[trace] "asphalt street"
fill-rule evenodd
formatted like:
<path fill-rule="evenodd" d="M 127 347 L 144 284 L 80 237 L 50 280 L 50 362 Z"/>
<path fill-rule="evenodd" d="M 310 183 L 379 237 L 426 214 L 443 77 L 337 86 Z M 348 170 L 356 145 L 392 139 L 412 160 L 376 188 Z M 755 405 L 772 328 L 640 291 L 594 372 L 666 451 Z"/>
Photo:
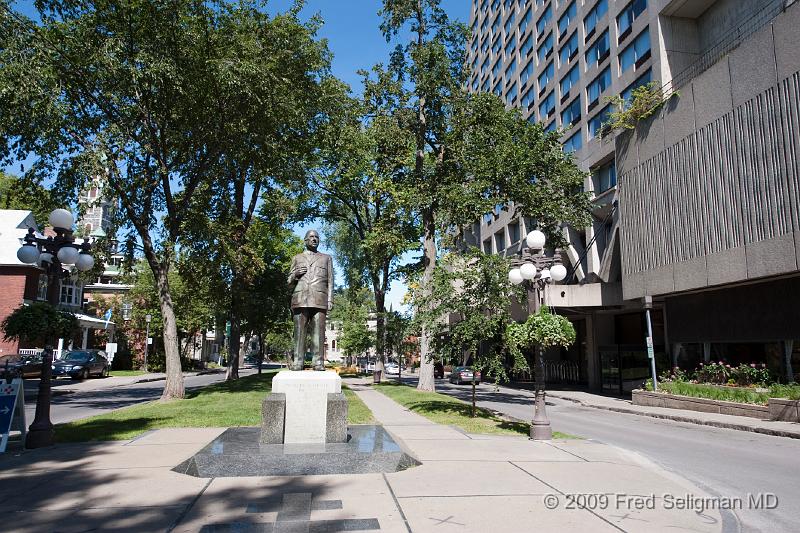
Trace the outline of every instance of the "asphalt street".
<path fill-rule="evenodd" d="M 163 391 L 165 380 L 156 381 L 126 385 L 98 388 L 93 390 L 62 394 L 57 392 L 53 395 L 51 405 L 51 421 L 55 424 L 62 423 L 99 414 L 138 403 L 159 399 Z M 185 376 L 185 389 L 199 388 L 225 380 L 225 372 L 212 374 Z M 26 398 L 26 416 L 28 425 L 32 422 L 35 414 L 35 397 L 27 393 Z M 68 388 L 73 382 L 64 379 L 56 381 L 54 390 Z M 247 375 L 255 371 L 249 369 L 240 369 L 240 375 Z M 26 388 L 31 386 L 26 383 Z"/>
<path fill-rule="evenodd" d="M 553 429 L 610 444 L 636 452 L 666 469 L 688 479 L 715 496 L 744 499 L 744 509 L 734 511 L 739 524 L 726 522 L 726 530 L 785 532 L 796 532 L 800 526 L 800 440 L 670 421 L 641 416 L 612 412 L 581 406 L 570 401 L 547 398 L 548 412 Z M 478 386 L 477 398 L 480 405 L 523 420 L 530 420 L 533 416 L 532 393 L 501 387 L 498 392 L 491 383 Z M 471 385 L 451 385 L 445 380 L 437 380 L 437 392 L 455 396 L 465 401 L 471 401 Z M 757 499 L 759 494 L 775 494 L 778 506 L 770 510 L 748 508 L 750 495 Z"/>

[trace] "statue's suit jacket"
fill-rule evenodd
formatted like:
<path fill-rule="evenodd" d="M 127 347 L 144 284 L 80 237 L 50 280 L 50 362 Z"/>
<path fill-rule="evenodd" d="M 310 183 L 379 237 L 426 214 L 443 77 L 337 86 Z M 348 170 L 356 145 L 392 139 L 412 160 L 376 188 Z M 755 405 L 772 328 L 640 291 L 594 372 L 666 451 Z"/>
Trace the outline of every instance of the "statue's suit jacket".
<path fill-rule="evenodd" d="M 331 255 L 317 252 L 309 253 L 304 253 L 293 256 L 288 282 L 290 286 L 294 284 L 291 300 L 291 309 L 307 307 L 317 308 L 327 310 L 328 304 L 332 299 L 334 283 L 333 278 L 334 273 Z M 300 279 L 295 279 L 294 274 L 299 267 L 307 267 L 307 271 Z"/>

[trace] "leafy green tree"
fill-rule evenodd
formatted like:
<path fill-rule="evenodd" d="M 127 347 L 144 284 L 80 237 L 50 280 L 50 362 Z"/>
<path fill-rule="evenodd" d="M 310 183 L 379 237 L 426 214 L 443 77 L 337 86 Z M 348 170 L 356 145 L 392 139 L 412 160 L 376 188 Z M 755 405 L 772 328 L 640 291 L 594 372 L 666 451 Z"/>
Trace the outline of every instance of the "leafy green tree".
<path fill-rule="evenodd" d="M 4 319 L 2 323 L 2 329 L 6 340 L 14 339 L 28 343 L 43 342 L 51 347 L 58 338 L 71 338 L 79 329 L 77 319 L 72 313 L 58 309 L 54 306 L 44 302 L 35 302 L 20 306 Z"/>
<path fill-rule="evenodd" d="M 400 259 L 405 252 L 418 246 L 418 229 L 397 188 L 405 171 L 405 159 L 413 147 L 412 139 L 403 127 L 396 103 L 386 95 L 400 93 L 402 84 L 379 66 L 373 69 L 376 79 L 363 71 L 363 98 L 351 98 L 342 87 L 328 114 L 328 119 L 320 130 L 318 159 L 312 171 L 313 200 L 312 207 L 314 213 L 328 221 L 326 232 L 327 242 L 344 271 L 347 286 L 355 288 L 368 287 L 373 295 L 376 314 L 376 351 L 378 355 L 378 369 L 382 369 L 386 356 L 386 298 L 391 282 L 401 276 Z"/>
<path fill-rule="evenodd" d="M 49 214 L 55 209 L 61 207 L 54 191 L 47 189 L 36 183 L 0 171 L 0 209 L 14 209 L 31 210 L 38 226 L 43 227 L 48 223 Z"/>
<path fill-rule="evenodd" d="M 419 222 L 423 237 L 422 275 L 419 281 L 423 301 L 431 301 L 426 293 L 432 289 L 440 239 L 458 238 L 459 228 L 473 222 L 496 205 L 510 202 L 518 212 L 535 219 L 555 237 L 557 223 L 564 222 L 580 225 L 587 221 L 588 201 L 586 194 L 574 192 L 581 189 L 583 176 L 570 157 L 561 150 L 557 133 L 546 133 L 540 125 L 527 123 L 517 110 L 507 110 L 500 98 L 487 94 L 468 94 L 463 89 L 469 72 L 464 63 L 467 28 L 462 24 L 450 21 L 437 0 L 383 0 L 381 29 L 388 40 L 397 42 L 388 67 L 394 78 L 402 81 L 402 93 L 394 98 L 400 115 L 405 116 L 404 127 L 414 138 L 402 194 L 404 201 Z M 432 351 L 433 332 L 424 324 L 421 330 L 421 362 L 419 390 L 434 390 Z"/>
<path fill-rule="evenodd" d="M 260 135 L 269 127 L 281 134 L 290 133 L 271 95 L 284 93 L 286 85 L 296 82 L 294 76 L 283 77 L 283 71 L 294 72 L 293 61 L 303 60 L 305 50 L 294 47 L 318 46 L 292 32 L 313 35 L 317 20 L 305 25 L 296 18 L 301 4 L 295 4 L 286 14 L 270 17 L 261 0 L 196 2 L 191 0 L 74 1 L 70 0 L 43 0 L 36 3 L 37 22 L 12 12 L 4 2 L 0 13 L 0 142 L 4 163 L 34 158 L 26 177 L 55 177 L 58 190 L 78 192 L 89 179 L 100 176 L 120 203 L 123 228 L 134 233 L 153 275 L 158 291 L 166 358 L 167 380 L 162 399 L 184 397 L 174 302 L 168 276 L 174 266 L 176 248 L 185 235 L 185 223 L 193 208 L 207 210 L 208 205 L 196 205 L 201 191 L 236 169 L 226 157 L 239 158 L 240 152 L 230 152 L 230 147 L 253 145 L 278 150 Z"/>
<path fill-rule="evenodd" d="M 363 289 L 351 289 L 345 294 L 336 299 L 330 314 L 330 320 L 339 325 L 338 343 L 339 349 L 344 353 L 347 360 L 348 366 L 353 365 L 357 357 L 366 354 L 376 343 L 375 333 L 369 330 L 368 323 L 370 315 L 374 310 L 370 297 L 370 291 Z"/>

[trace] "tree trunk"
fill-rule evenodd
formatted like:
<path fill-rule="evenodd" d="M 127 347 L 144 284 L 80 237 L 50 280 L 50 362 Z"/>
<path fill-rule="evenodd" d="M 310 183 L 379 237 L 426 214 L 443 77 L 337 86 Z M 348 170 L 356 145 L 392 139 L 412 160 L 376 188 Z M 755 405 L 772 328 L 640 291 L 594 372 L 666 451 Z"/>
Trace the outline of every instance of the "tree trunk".
<path fill-rule="evenodd" d="M 379 370 L 384 376 L 386 359 L 386 331 L 385 308 L 385 292 L 379 286 L 377 280 L 373 280 L 373 286 L 375 297 L 375 302 L 377 314 L 376 321 L 376 370 Z"/>
<path fill-rule="evenodd" d="M 231 297 L 229 313 L 229 318 L 231 326 L 230 332 L 228 365 L 226 375 L 226 381 L 231 381 L 239 378 L 238 367 L 239 367 L 240 345 L 240 318 L 241 284 L 238 278 L 238 273 L 234 272 L 231 287 Z"/>
<path fill-rule="evenodd" d="M 184 384 L 178 342 L 177 325 L 168 282 L 168 265 L 151 265 L 159 294 L 159 301 L 163 324 L 163 336 L 166 364 L 166 381 L 161 400 L 184 398 Z"/>
<path fill-rule="evenodd" d="M 428 291 L 432 282 L 436 261 L 435 225 L 432 212 L 428 210 L 423 213 L 423 223 L 425 228 L 424 243 L 424 271 L 422 283 L 424 291 Z M 423 326 L 421 331 L 420 346 L 420 373 L 417 390 L 428 391 L 432 392 L 435 391 L 434 369 L 434 359 L 431 350 L 431 341 L 429 329 Z"/>

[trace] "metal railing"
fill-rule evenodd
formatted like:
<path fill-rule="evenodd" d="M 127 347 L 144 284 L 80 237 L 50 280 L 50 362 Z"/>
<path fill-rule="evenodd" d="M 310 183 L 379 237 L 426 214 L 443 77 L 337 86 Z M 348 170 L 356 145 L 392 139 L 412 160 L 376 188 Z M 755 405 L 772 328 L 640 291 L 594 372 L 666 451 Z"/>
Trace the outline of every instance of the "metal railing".
<path fill-rule="evenodd" d="M 544 361 L 544 379 L 546 383 L 580 383 L 580 368 L 577 362 L 569 361 Z M 525 369 L 516 371 L 512 376 L 514 381 L 521 382 L 535 382 L 536 366 L 531 369 Z"/>
<path fill-rule="evenodd" d="M 696 61 L 677 74 L 668 82 L 662 86 L 662 93 L 665 99 L 669 97 L 682 87 L 708 69 L 730 52 L 737 47 L 746 39 L 771 21 L 789 5 L 786 0 L 773 0 L 766 7 L 760 8 L 735 25 L 737 26 L 722 37 L 718 42 L 702 53 Z"/>

